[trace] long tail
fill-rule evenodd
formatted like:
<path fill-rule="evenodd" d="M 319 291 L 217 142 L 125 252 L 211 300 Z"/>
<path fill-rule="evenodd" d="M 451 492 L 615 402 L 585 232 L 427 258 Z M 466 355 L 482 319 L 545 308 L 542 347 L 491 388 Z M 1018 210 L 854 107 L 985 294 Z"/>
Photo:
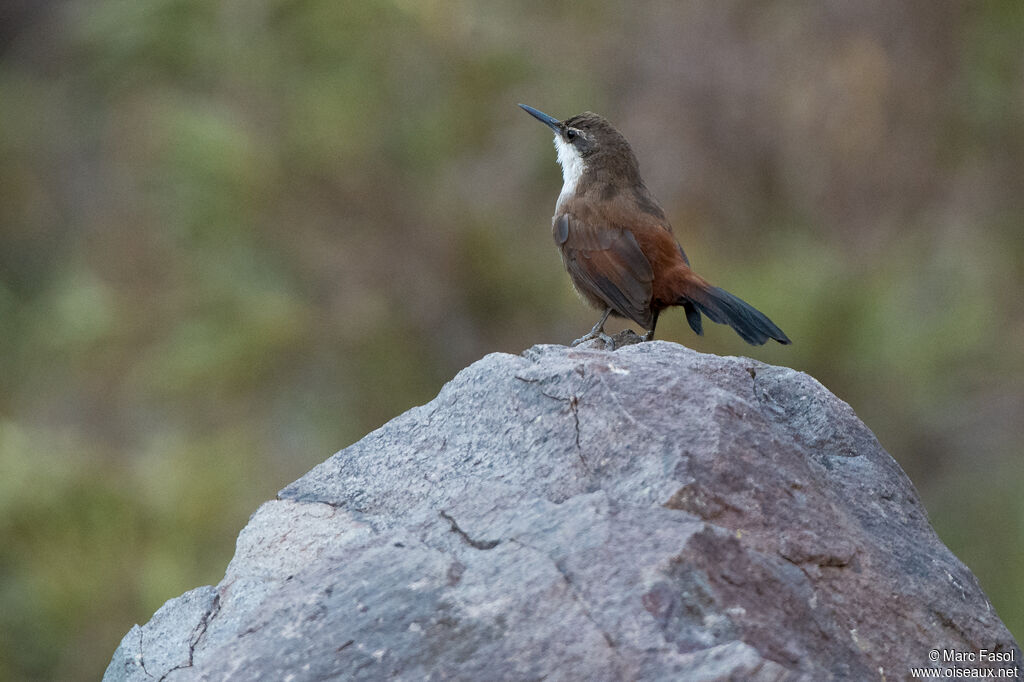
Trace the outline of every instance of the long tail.
<path fill-rule="evenodd" d="M 770 338 L 782 344 L 791 344 L 790 339 L 765 315 L 746 302 L 722 289 L 711 285 L 695 275 L 691 275 L 682 295 L 676 305 L 683 305 L 690 326 L 698 335 L 702 333 L 701 312 L 714 322 L 731 326 L 745 341 L 753 345 L 762 345 Z"/>

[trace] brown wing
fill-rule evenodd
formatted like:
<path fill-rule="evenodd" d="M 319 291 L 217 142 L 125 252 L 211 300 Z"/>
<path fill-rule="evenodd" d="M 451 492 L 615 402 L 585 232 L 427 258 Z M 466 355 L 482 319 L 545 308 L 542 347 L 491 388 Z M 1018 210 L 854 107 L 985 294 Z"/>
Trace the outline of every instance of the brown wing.
<path fill-rule="evenodd" d="M 653 315 L 651 308 L 653 273 L 651 266 L 632 233 L 622 228 L 588 223 L 569 213 L 555 215 L 553 230 L 555 239 L 561 248 L 564 263 L 577 289 L 596 303 L 602 303 L 621 315 L 629 318 L 646 329 L 651 328 Z"/>

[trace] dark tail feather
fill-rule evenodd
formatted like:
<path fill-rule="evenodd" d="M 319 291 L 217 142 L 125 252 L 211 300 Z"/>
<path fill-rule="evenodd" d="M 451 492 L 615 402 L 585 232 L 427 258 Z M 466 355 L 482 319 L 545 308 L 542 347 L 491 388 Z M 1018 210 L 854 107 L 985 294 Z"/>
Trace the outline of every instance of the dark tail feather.
<path fill-rule="evenodd" d="M 694 304 L 690 300 L 684 300 L 682 304 L 685 312 L 687 321 L 692 330 L 699 336 L 703 334 L 701 313 L 694 307 Z"/>
<path fill-rule="evenodd" d="M 708 285 L 693 289 L 682 302 L 691 328 L 700 335 L 701 331 L 700 313 L 704 314 L 713 322 L 730 325 L 745 341 L 753 345 L 762 345 L 769 339 L 773 339 L 782 344 L 791 344 L 790 339 L 765 315 L 739 298 L 720 288 Z"/>

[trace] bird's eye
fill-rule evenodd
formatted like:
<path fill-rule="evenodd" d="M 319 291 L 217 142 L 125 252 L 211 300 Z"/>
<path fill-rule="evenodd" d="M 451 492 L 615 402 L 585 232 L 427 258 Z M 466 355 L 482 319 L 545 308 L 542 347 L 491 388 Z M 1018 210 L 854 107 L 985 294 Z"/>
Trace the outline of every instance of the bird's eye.
<path fill-rule="evenodd" d="M 572 141 L 577 137 L 578 131 L 571 128 L 567 130 L 566 135 L 567 140 Z"/>

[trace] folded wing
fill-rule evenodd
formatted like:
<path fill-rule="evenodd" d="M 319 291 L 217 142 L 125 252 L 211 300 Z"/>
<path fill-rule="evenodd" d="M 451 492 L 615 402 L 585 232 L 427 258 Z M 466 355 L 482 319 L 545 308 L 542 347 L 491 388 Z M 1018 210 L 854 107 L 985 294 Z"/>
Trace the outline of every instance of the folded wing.
<path fill-rule="evenodd" d="M 562 213 L 554 218 L 554 236 L 561 249 L 564 263 L 575 286 L 596 304 L 600 302 L 646 329 L 651 328 L 653 320 L 651 306 L 653 270 L 631 231 L 616 227 L 589 223 L 569 213 Z"/>

